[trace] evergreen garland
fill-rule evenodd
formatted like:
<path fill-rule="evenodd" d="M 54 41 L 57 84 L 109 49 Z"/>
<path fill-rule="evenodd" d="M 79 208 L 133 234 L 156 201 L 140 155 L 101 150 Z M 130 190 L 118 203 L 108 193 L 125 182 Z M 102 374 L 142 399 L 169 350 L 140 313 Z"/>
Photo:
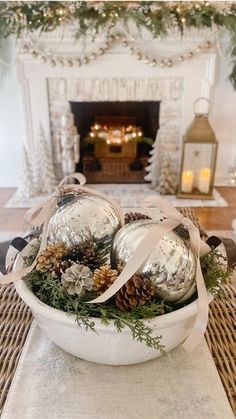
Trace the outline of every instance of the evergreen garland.
<path fill-rule="evenodd" d="M 106 1 L 97 2 L 91 1 L 64 2 L 54 1 L 50 1 L 26 2 L 22 1 L 4 2 L 0 2 L 0 40 L 14 34 L 18 37 L 26 32 L 32 32 L 38 30 L 45 32 L 51 31 L 63 24 L 72 22 L 78 29 L 76 33 L 77 38 L 87 34 L 96 34 L 101 31 L 109 32 L 116 24 L 119 21 L 127 27 L 128 21 L 133 21 L 138 28 L 145 28 L 150 31 L 154 38 L 167 35 L 169 30 L 174 27 L 178 29 L 182 35 L 185 29 L 190 29 L 195 28 L 199 29 L 216 27 L 221 28 L 225 28 L 231 33 L 231 44 L 230 53 L 233 63 L 233 68 L 229 78 L 236 90 L 236 4 L 231 2 L 222 5 L 220 2 L 176 2 L 146 1 L 132 2 L 124 1 L 120 2 Z"/>

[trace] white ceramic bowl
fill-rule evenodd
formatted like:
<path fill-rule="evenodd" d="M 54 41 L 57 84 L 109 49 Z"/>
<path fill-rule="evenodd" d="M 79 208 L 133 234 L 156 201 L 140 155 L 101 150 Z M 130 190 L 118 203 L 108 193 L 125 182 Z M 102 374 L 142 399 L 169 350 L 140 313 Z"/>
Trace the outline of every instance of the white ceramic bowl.
<path fill-rule="evenodd" d="M 69 316 L 64 312 L 53 308 L 40 301 L 31 291 L 26 285 L 24 281 L 20 279 L 15 284 L 16 289 L 23 300 L 31 309 L 36 320 L 39 326 L 54 343 L 67 352 L 73 355 L 88 361 L 104 364 L 115 365 L 124 365 L 140 363 L 160 356 L 162 352 L 147 347 L 145 343 L 140 343 L 133 339 L 129 328 L 124 328 L 119 334 L 116 329 L 112 320 L 108 326 L 103 325 L 99 319 L 94 318 L 96 333 L 90 330 L 86 330 L 84 326 L 78 326 L 74 315 Z M 167 353 L 182 343 L 188 336 L 192 328 L 197 311 L 197 300 L 185 307 L 173 312 L 145 321 L 154 331 L 154 335 L 162 336 L 161 342 L 165 347 Z M 14 270 L 22 269 L 24 262 L 20 255 L 16 261 L 14 266 Z M 31 255 L 32 247 L 30 243 L 22 252 L 23 256 Z"/>

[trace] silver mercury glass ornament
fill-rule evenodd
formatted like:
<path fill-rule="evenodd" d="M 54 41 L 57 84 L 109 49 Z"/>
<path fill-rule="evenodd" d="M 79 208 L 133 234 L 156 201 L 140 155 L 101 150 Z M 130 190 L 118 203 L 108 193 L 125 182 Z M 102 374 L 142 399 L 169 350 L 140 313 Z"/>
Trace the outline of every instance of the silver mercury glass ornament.
<path fill-rule="evenodd" d="M 78 193 L 69 193 L 59 198 L 57 206 L 50 220 L 48 228 L 48 241 L 54 243 L 61 241 L 69 247 L 79 244 L 89 239 L 94 241 L 98 248 L 101 256 L 109 255 L 111 247 L 112 238 L 122 225 L 122 219 L 114 204 L 104 197 L 96 195 L 92 191 L 81 191 Z"/>
<path fill-rule="evenodd" d="M 166 234 L 156 245 L 146 260 L 136 273 L 149 278 L 155 287 L 157 295 L 168 303 L 181 303 L 189 299 L 196 289 L 195 281 L 196 267 L 196 260 L 193 252 L 190 246 L 189 240 L 181 238 L 178 233 L 171 231 Z M 154 226 L 162 222 L 144 219 L 130 223 L 121 228 L 115 236 L 112 244 L 111 259 L 112 267 L 117 269 L 120 272 L 124 267 L 147 232 Z"/>

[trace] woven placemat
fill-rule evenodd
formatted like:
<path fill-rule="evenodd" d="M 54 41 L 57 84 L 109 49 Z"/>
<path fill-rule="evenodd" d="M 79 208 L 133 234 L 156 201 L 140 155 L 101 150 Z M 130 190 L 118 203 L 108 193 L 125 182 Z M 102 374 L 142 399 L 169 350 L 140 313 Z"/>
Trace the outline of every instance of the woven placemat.
<path fill-rule="evenodd" d="M 13 284 L 6 286 L 1 286 L 0 291 L 0 412 L 1 412 L 9 390 L 19 358 L 25 342 L 33 317 L 28 307 L 26 306 L 18 295 Z"/>
<path fill-rule="evenodd" d="M 226 392 L 229 402 L 234 413 L 236 416 L 236 333 L 235 329 L 236 321 L 236 288 L 230 284 L 225 287 L 225 297 L 217 298 L 212 301 L 210 305 L 208 325 L 205 335 L 206 340 L 216 365 L 219 374 Z"/>
<path fill-rule="evenodd" d="M 214 360 L 233 411 L 236 415 L 236 374 L 235 329 L 236 319 L 235 302 L 236 292 L 233 286 L 229 284 L 225 288 L 225 298 L 216 298 L 210 305 L 210 309 L 208 326 L 206 334 L 206 339 Z M 32 321 L 32 314 L 17 294 L 13 285 L 9 285 L 0 287 L 0 412 L 1 412 L 9 390 L 15 371 L 21 353 Z M 200 227 L 193 210 L 189 209 L 181 209 L 182 213 L 192 219 L 198 227 Z"/>

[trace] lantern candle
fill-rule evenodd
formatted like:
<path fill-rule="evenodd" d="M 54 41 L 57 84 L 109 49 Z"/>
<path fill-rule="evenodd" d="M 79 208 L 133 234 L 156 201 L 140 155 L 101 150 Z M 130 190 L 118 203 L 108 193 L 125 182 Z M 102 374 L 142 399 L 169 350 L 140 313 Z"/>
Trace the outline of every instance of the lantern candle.
<path fill-rule="evenodd" d="M 200 192 L 208 194 L 210 188 L 211 170 L 210 168 L 202 168 L 200 171 L 198 184 L 198 188 Z"/>
<path fill-rule="evenodd" d="M 193 182 L 194 176 L 193 171 L 189 170 L 182 172 L 182 182 L 181 186 L 182 192 L 187 193 L 188 193 L 192 192 L 193 186 Z"/>

